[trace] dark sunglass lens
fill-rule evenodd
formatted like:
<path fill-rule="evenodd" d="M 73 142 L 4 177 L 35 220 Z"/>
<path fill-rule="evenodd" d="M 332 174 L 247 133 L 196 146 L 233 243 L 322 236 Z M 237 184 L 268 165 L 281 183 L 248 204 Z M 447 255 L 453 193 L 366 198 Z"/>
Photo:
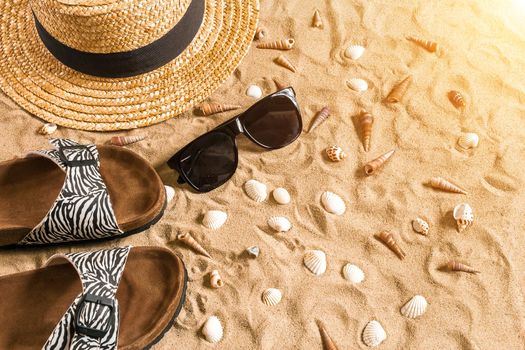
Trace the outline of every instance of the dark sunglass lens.
<path fill-rule="evenodd" d="M 300 116 L 295 105 L 288 97 L 282 96 L 276 96 L 265 99 L 257 104 L 243 116 L 243 125 L 247 133 L 258 142 L 268 147 L 275 148 L 283 147 L 293 141 L 300 134 L 302 125 Z"/>
<path fill-rule="evenodd" d="M 180 160 L 180 169 L 193 185 L 201 191 L 208 191 L 221 185 L 225 182 L 232 176 L 236 169 L 236 150 L 234 140 L 227 134 L 220 132 L 214 132 L 196 140 L 185 149 L 181 155 Z"/>

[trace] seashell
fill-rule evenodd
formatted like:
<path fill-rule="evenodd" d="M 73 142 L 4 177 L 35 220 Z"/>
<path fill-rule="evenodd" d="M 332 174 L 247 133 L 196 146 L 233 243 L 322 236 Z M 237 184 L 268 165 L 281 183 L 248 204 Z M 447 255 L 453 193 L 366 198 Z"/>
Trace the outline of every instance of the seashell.
<path fill-rule="evenodd" d="M 261 88 L 259 86 L 255 85 L 250 85 L 247 89 L 246 91 L 246 95 L 250 97 L 257 99 L 261 98 L 263 93 Z"/>
<path fill-rule="evenodd" d="M 279 216 L 273 216 L 269 218 L 267 222 L 269 226 L 277 232 L 286 232 L 290 230 L 292 226 L 291 222 L 285 217 Z"/>
<path fill-rule="evenodd" d="M 364 168 L 365 174 L 369 176 L 373 174 L 394 154 L 395 150 L 392 150 L 371 161 L 364 166 Z"/>
<path fill-rule="evenodd" d="M 277 90 L 278 91 L 282 90 L 290 86 L 290 84 L 285 84 L 281 82 L 281 81 L 276 78 L 273 78 L 273 80 L 276 86 Z"/>
<path fill-rule="evenodd" d="M 318 276 L 322 274 L 326 271 L 327 265 L 326 256 L 324 252 L 320 250 L 310 250 L 305 252 L 303 259 L 303 263 L 314 275 Z"/>
<path fill-rule="evenodd" d="M 210 254 L 188 233 L 180 233 L 177 235 L 177 239 L 182 241 L 183 242 L 195 251 L 200 254 L 206 257 L 211 258 Z"/>
<path fill-rule="evenodd" d="M 412 226 L 414 231 L 421 234 L 426 235 L 428 235 L 429 229 L 429 225 L 426 221 L 421 218 L 417 217 L 416 219 L 412 221 Z"/>
<path fill-rule="evenodd" d="M 280 290 L 275 288 L 269 288 L 262 293 L 262 301 L 265 305 L 270 306 L 274 306 L 278 304 L 282 299 L 282 294 Z"/>
<path fill-rule="evenodd" d="M 202 224 L 207 228 L 215 230 L 215 229 L 219 229 L 222 225 L 223 226 L 227 219 L 227 213 L 224 212 L 219 210 L 209 210 L 211 211 L 207 211 L 203 218 Z"/>
<path fill-rule="evenodd" d="M 402 315 L 408 318 L 416 318 L 424 314 L 428 305 L 427 301 L 423 296 L 419 295 L 415 295 L 412 299 L 405 304 L 400 310 Z"/>
<path fill-rule="evenodd" d="M 472 209 L 469 204 L 465 203 L 461 203 L 456 206 L 453 211 L 453 216 L 457 223 L 458 232 L 461 232 L 468 228 L 472 226 L 474 217 Z"/>
<path fill-rule="evenodd" d="M 164 188 L 165 186 L 166 195 L 166 199 L 167 203 L 169 203 L 173 200 L 175 195 L 175 191 L 173 187 L 165 185 Z"/>
<path fill-rule="evenodd" d="M 207 319 L 202 329 L 202 333 L 207 341 L 211 343 L 218 343 L 223 337 L 223 328 L 220 321 L 218 317 L 212 316 Z"/>
<path fill-rule="evenodd" d="M 131 144 L 141 141 L 145 139 L 145 136 L 140 135 L 137 135 L 133 136 L 115 136 L 111 138 L 110 143 L 113 145 L 121 146 L 125 146 Z"/>
<path fill-rule="evenodd" d="M 395 103 L 400 102 L 404 95 L 405 95 L 408 88 L 412 80 L 412 76 L 410 75 L 404 79 L 394 86 L 393 88 L 387 97 L 386 96 L 385 102 L 390 103 Z"/>
<path fill-rule="evenodd" d="M 472 149 L 477 147 L 479 142 L 479 136 L 475 133 L 466 133 L 462 135 L 461 135 L 458 140 L 458 145 L 462 148 L 468 150 L 468 149 Z"/>
<path fill-rule="evenodd" d="M 281 187 L 274 189 L 272 193 L 273 195 L 274 200 L 279 204 L 285 205 L 286 204 L 290 203 L 291 199 L 290 195 L 287 190 Z"/>
<path fill-rule="evenodd" d="M 457 91 L 453 90 L 450 90 L 448 94 L 448 98 L 455 108 L 459 109 L 463 109 L 466 107 L 466 103 L 461 93 Z"/>
<path fill-rule="evenodd" d="M 39 133 L 43 135 L 50 135 L 56 131 L 57 129 L 57 125 L 53 123 L 46 123 L 39 129 Z"/>
<path fill-rule="evenodd" d="M 429 52 L 434 53 L 441 54 L 443 51 L 439 44 L 435 42 L 409 36 L 406 39 L 412 42 L 425 49 Z"/>
<path fill-rule="evenodd" d="M 213 270 L 210 274 L 210 285 L 214 288 L 216 289 L 221 287 L 225 284 L 224 283 L 218 271 L 219 270 Z"/>
<path fill-rule="evenodd" d="M 372 126 L 374 121 L 374 117 L 369 113 L 365 110 L 363 109 L 360 113 L 358 119 L 362 135 L 363 146 L 366 153 L 367 152 L 368 152 L 370 148 L 370 142 L 372 130 Z"/>
<path fill-rule="evenodd" d="M 326 149 L 326 152 L 329 159 L 333 162 L 338 162 L 344 160 L 347 156 L 347 155 L 340 147 L 336 146 L 331 146 Z"/>
<path fill-rule="evenodd" d="M 227 111 L 234 110 L 241 108 L 241 106 L 239 105 L 227 104 L 222 104 L 210 102 L 211 103 L 205 103 L 201 104 L 199 108 L 203 115 L 206 116 Z"/>
<path fill-rule="evenodd" d="M 256 40 L 260 40 L 264 38 L 267 34 L 267 32 L 266 28 L 260 27 L 259 26 L 256 30 L 256 32 L 254 38 Z"/>
<path fill-rule="evenodd" d="M 253 200 L 257 202 L 263 202 L 267 197 L 268 196 L 267 191 L 267 186 L 264 184 L 256 180 L 252 179 L 250 180 L 249 180 L 245 183 L 244 188 L 248 196 Z"/>
<path fill-rule="evenodd" d="M 295 73 L 296 72 L 296 68 L 294 66 L 284 55 L 280 55 L 273 61 L 279 65 L 290 70 L 291 71 Z"/>
<path fill-rule="evenodd" d="M 346 206 L 342 198 L 338 195 L 329 191 L 327 191 L 322 194 L 321 199 L 322 204 L 326 211 L 333 214 L 339 215 L 343 215 L 346 210 Z"/>
<path fill-rule="evenodd" d="M 325 326 L 321 321 L 318 321 L 318 326 L 324 350 L 339 350 L 334 341 L 331 339 Z"/>
<path fill-rule="evenodd" d="M 330 116 L 330 112 L 328 108 L 328 107 L 325 106 L 317 113 L 312 122 L 308 131 L 308 133 L 309 133 L 316 128 L 322 123 Z"/>
<path fill-rule="evenodd" d="M 436 189 L 439 189 L 448 192 L 462 194 L 467 194 L 467 192 L 456 185 L 440 177 L 435 177 L 431 178 L 428 184 L 432 187 Z"/>
<path fill-rule="evenodd" d="M 358 45 L 351 45 L 345 50 L 344 55 L 348 58 L 355 60 L 359 59 L 363 54 L 365 50 L 366 49 L 362 46 Z"/>
<path fill-rule="evenodd" d="M 362 282 L 364 280 L 365 276 L 364 272 L 357 266 L 349 263 L 343 267 L 343 274 L 345 278 L 349 281 L 354 284 L 358 284 Z"/>
<path fill-rule="evenodd" d="M 447 266 L 448 270 L 453 271 L 466 272 L 476 274 L 481 272 L 477 270 L 476 270 L 470 266 L 456 261 L 449 261 L 446 266 Z"/>
<path fill-rule="evenodd" d="M 383 231 L 378 235 L 379 239 L 385 243 L 402 261 L 404 259 L 406 255 L 405 253 L 397 243 L 390 232 Z"/>
<path fill-rule="evenodd" d="M 365 327 L 362 334 L 362 339 L 365 344 L 370 347 L 375 347 L 384 341 L 387 337 L 386 332 L 378 321 L 372 319 Z"/>
<path fill-rule="evenodd" d="M 323 28 L 323 24 L 321 16 L 319 10 L 316 9 L 314 13 L 314 15 L 312 21 L 312 26 L 316 28 Z"/>
<path fill-rule="evenodd" d="M 295 43 L 295 41 L 292 37 L 288 39 L 283 39 L 272 42 L 267 42 L 258 44 L 256 47 L 262 49 L 269 49 L 284 50 L 288 50 L 292 49 Z"/>
<path fill-rule="evenodd" d="M 352 78 L 346 82 L 348 87 L 357 92 L 363 92 L 367 90 L 368 90 L 368 84 L 365 80 L 357 78 Z"/>
<path fill-rule="evenodd" d="M 246 250 L 249 255 L 255 258 L 259 256 L 260 252 L 260 248 L 257 246 L 252 246 L 246 249 Z"/>

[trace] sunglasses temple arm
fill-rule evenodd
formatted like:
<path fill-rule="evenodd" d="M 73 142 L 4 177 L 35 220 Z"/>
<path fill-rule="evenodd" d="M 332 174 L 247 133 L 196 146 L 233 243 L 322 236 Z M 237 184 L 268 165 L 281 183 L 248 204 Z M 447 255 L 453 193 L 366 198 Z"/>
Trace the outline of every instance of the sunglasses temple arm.
<path fill-rule="evenodd" d="M 180 174 L 177 180 L 177 183 L 182 185 L 182 184 L 186 183 L 186 182 L 182 176 Z"/>

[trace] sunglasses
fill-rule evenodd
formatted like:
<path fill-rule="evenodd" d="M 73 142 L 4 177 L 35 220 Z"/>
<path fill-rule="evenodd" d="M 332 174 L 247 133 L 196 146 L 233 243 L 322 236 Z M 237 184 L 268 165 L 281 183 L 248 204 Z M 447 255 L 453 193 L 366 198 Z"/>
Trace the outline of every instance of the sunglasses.
<path fill-rule="evenodd" d="M 238 163 L 238 150 L 236 140 L 236 135 L 243 134 L 254 143 L 266 149 L 277 149 L 287 146 L 298 138 L 302 130 L 302 120 L 294 89 L 289 87 L 269 95 L 257 102 L 247 110 L 194 140 L 181 149 L 167 162 L 169 167 L 177 171 L 180 175 L 178 179 L 179 184 L 187 183 L 198 192 L 208 192 L 222 185 L 232 177 L 236 170 Z"/>

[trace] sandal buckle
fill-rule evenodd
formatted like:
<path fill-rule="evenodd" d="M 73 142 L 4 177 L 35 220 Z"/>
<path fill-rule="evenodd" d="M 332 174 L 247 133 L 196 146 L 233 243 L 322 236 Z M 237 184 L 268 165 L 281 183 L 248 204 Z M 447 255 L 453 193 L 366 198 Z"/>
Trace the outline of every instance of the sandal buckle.
<path fill-rule="evenodd" d="M 58 149 L 58 155 L 60 159 L 66 166 L 71 167 L 88 166 L 92 166 L 97 165 L 97 161 L 92 155 L 87 146 L 83 145 L 76 145 L 72 146 L 63 146 Z M 90 157 L 90 159 L 78 160 L 72 160 L 68 158 L 66 152 L 64 152 L 68 150 L 86 150 Z"/>
<path fill-rule="evenodd" d="M 76 311 L 75 320 L 75 329 L 76 333 L 99 339 L 105 336 L 108 332 L 111 326 L 115 325 L 115 303 L 114 299 L 112 299 L 88 293 L 85 293 L 82 297 L 79 303 Z M 110 309 L 108 320 L 103 328 L 94 328 L 81 324 L 80 317 L 85 308 L 87 303 L 91 303 L 106 307 Z"/>

